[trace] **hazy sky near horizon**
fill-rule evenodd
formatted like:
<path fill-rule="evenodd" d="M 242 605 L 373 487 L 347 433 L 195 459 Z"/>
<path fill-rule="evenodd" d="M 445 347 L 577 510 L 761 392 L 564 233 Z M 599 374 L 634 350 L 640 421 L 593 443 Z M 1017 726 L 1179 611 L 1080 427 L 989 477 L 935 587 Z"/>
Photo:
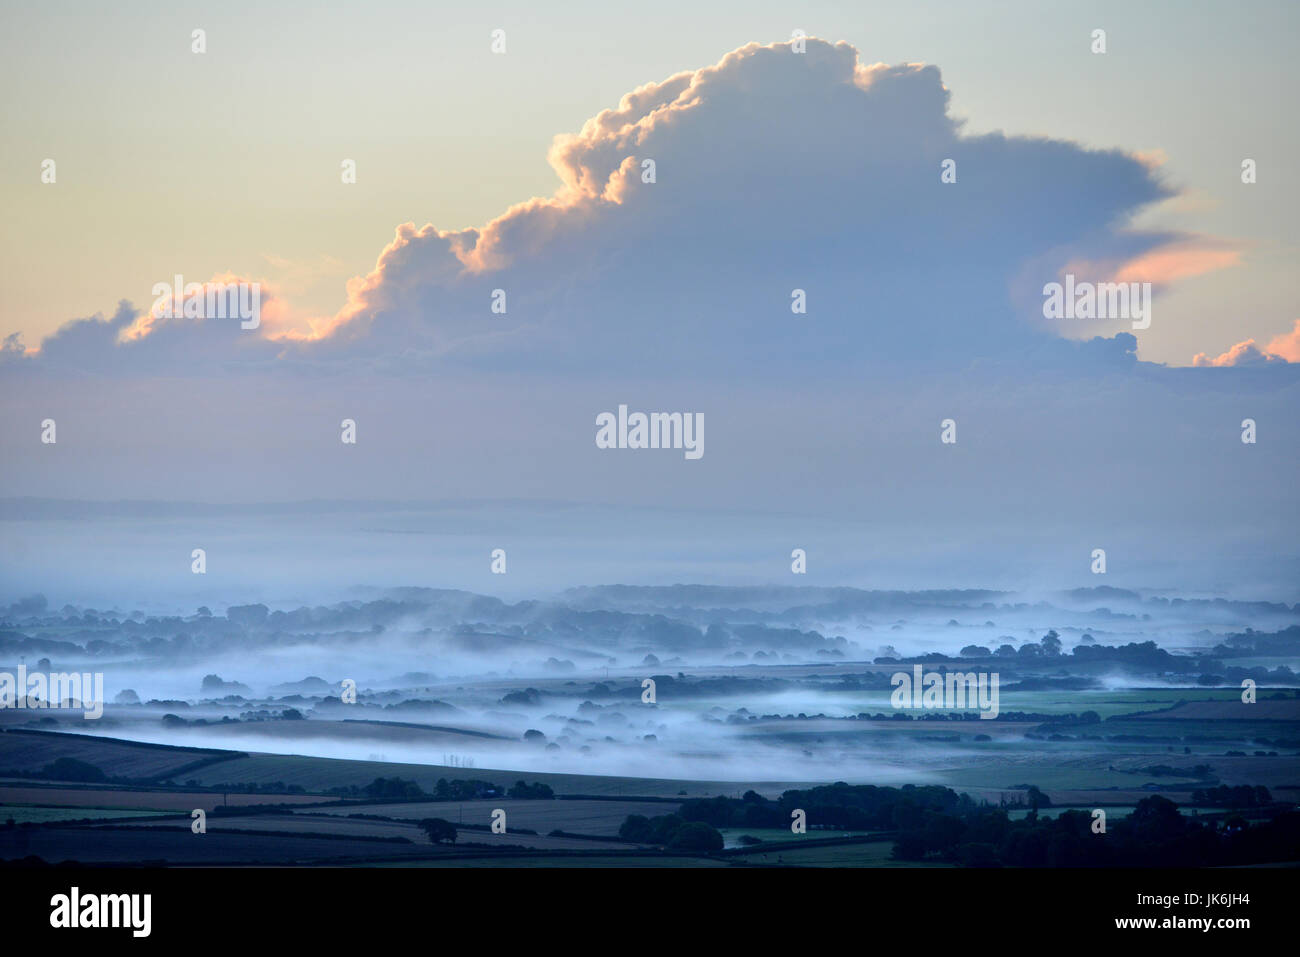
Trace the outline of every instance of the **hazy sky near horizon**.
<path fill-rule="evenodd" d="M 858 48 L 861 63 L 926 63 L 938 67 L 964 132 L 1050 137 L 1139 154 L 1155 165 L 1172 195 L 1137 209 L 1131 226 L 1195 237 L 1202 259 L 1159 292 L 1160 319 L 1137 337 L 1141 359 L 1185 366 L 1197 352 L 1213 357 L 1250 338 L 1262 345 L 1291 331 L 1296 318 L 1296 235 L 1300 190 L 1291 174 L 1300 136 L 1291 118 L 1298 92 L 1291 48 L 1300 18 L 1291 2 L 1034 3 L 664 3 L 647 10 L 580 1 L 546 9 L 527 4 L 368 3 L 357 7 L 315 3 L 132 3 L 110 6 L 56 2 L 4 5 L 0 38 L 0 198 L 6 210 L 0 249 L 8 268 L 0 290 L 0 336 L 21 332 L 29 349 L 70 319 L 112 313 L 121 298 L 147 310 L 153 285 L 179 273 L 196 282 L 227 272 L 268 282 L 281 296 L 282 319 L 297 326 L 336 315 L 347 301 L 346 281 L 369 271 L 401 222 L 453 230 L 482 227 L 516 203 L 553 194 L 561 183 L 546 157 L 554 136 L 571 133 L 636 87 L 710 65 L 744 43 L 787 41 L 793 29 Z M 1259 162 L 1259 183 L 1242 186 L 1239 167 L 1243 156 Z M 357 161 L 357 183 L 342 186 L 338 168 L 345 157 Z M 1107 54 L 1089 53 L 1094 28 L 1107 30 Z M 490 32 L 506 29 L 507 54 L 490 53 Z M 57 184 L 40 183 L 41 162 L 56 159 Z M 194 28 L 207 31 L 207 53 L 190 52 Z M 789 117 L 790 136 L 799 137 L 800 116 Z"/>

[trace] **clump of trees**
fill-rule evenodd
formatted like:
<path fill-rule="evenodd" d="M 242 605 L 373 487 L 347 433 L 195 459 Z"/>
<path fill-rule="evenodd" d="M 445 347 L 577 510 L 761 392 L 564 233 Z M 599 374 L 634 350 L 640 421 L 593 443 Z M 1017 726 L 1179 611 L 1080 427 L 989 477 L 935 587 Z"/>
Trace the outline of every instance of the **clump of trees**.
<path fill-rule="evenodd" d="M 1035 786 L 1023 785 L 1028 816 L 1012 821 L 1006 808 L 980 804 L 943 786 L 874 787 L 837 784 L 787 791 L 774 801 L 749 790 L 740 798 L 719 797 L 684 801 L 678 813 L 659 817 L 629 816 L 619 831 L 624 839 L 670 847 L 706 842 L 704 832 L 681 834 L 684 827 L 696 823 L 716 827 L 788 829 L 793 809 L 805 810 L 809 825 L 858 830 L 888 830 L 896 833 L 894 858 L 909 861 L 932 860 L 967 866 L 1060 867 L 1188 867 L 1244 865 L 1300 860 L 1300 812 L 1274 803 L 1265 787 L 1216 787 L 1193 791 L 1192 801 L 1209 806 L 1273 808 L 1271 820 L 1251 822 L 1235 814 L 1223 822 L 1183 815 L 1172 801 L 1156 794 L 1139 801 L 1130 816 L 1109 821 L 1105 833 L 1095 833 L 1092 813 L 1071 809 L 1054 818 L 1041 817 L 1038 809 L 1050 807 L 1051 801 Z M 721 835 L 706 840 L 710 848 L 721 849 Z"/>
<path fill-rule="evenodd" d="M 404 780 L 397 777 L 390 778 L 378 777 L 370 784 L 365 786 L 362 791 L 365 796 L 375 800 L 396 801 L 426 799 L 430 796 L 415 782 Z"/>
<path fill-rule="evenodd" d="M 478 798 L 496 796 L 501 793 L 500 787 L 492 782 L 474 779 L 457 779 L 449 780 L 441 778 L 436 782 L 433 798 L 436 801 L 468 800 Z"/>
<path fill-rule="evenodd" d="M 457 839 L 457 827 L 452 823 L 442 818 L 428 818 L 420 821 L 419 826 L 427 835 L 431 843 L 436 844 L 446 842 L 455 843 Z"/>
<path fill-rule="evenodd" d="M 506 792 L 508 797 L 514 799 L 554 799 L 555 795 L 553 789 L 544 783 L 536 782 L 529 784 L 521 779 Z"/>
<path fill-rule="evenodd" d="M 44 766 L 39 775 L 47 779 L 76 782 L 104 782 L 108 780 L 108 775 L 100 768 L 87 762 L 74 758 L 65 756 L 58 758 Z"/>
<path fill-rule="evenodd" d="M 937 860 L 968 866 L 1059 867 L 1193 867 L 1238 865 L 1290 861 L 1300 858 L 1300 811 L 1279 811 L 1271 820 L 1251 825 L 1238 816 L 1219 823 L 1182 815 L 1172 801 L 1155 794 L 1140 801 L 1128 817 L 1109 822 L 1105 834 L 1093 832 L 1093 814 L 1080 810 L 1064 811 L 1055 819 L 1040 818 L 1036 812 L 1019 821 L 1011 821 L 1004 809 L 988 807 L 959 809 L 955 812 L 927 811 L 901 829 L 893 852 L 896 860 Z"/>
<path fill-rule="evenodd" d="M 754 828 L 789 828 L 794 809 L 804 809 L 809 819 L 824 827 L 860 830 L 893 830 L 926 810 L 945 811 L 975 806 L 969 797 L 940 786 L 879 787 L 838 782 L 832 785 L 786 791 L 774 802 L 750 790 L 739 799 L 723 797 L 687 800 L 678 812 L 684 820 L 705 822 L 717 827 Z"/>
<path fill-rule="evenodd" d="M 724 841 L 717 829 L 703 821 L 687 821 L 677 813 L 650 818 L 640 815 L 629 815 L 618 832 L 621 838 L 639 843 L 660 845 L 672 850 L 708 853 L 716 853 L 723 849 Z"/>
<path fill-rule="evenodd" d="M 493 782 L 476 779 L 438 779 L 431 794 L 424 791 L 416 782 L 395 777 L 391 778 L 378 777 L 371 783 L 359 788 L 355 785 L 331 788 L 329 792 L 346 797 L 362 797 L 377 801 L 431 801 L 435 802 L 475 800 L 505 795 L 518 799 L 554 799 L 554 792 L 549 786 L 539 782 L 528 783 L 520 779 L 508 790 Z"/>
<path fill-rule="evenodd" d="M 689 851 L 707 853 L 717 853 L 723 849 L 724 841 L 719 831 L 710 825 L 702 822 L 686 822 L 670 836 L 667 846 L 669 850 Z"/>

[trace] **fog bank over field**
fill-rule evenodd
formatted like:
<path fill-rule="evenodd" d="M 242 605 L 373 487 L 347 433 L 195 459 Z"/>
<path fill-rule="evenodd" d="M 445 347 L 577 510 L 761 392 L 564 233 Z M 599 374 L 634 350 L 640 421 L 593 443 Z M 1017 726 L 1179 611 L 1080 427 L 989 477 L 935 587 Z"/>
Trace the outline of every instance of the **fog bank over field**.
<path fill-rule="evenodd" d="M 65 731 L 196 747 L 491 769 L 711 780 L 925 782 L 945 767 L 973 759 L 956 745 L 983 741 L 991 751 L 1020 742 L 1049 712 L 1084 716 L 1124 689 L 1238 689 L 1246 677 L 1269 689 L 1300 687 L 1300 607 L 1282 602 L 1195 598 L 1107 586 L 1026 593 L 995 589 L 870 590 L 831 586 L 682 584 L 667 586 L 584 586 L 517 601 L 454 588 L 356 588 L 351 599 L 321 604 L 215 603 L 162 615 L 136 608 L 54 605 L 43 595 L 29 595 L 0 611 L 0 668 L 103 673 L 108 702 L 102 719 L 86 722 L 75 709 L 0 708 L 0 726 Z M 1001 698 L 994 714 L 971 702 L 934 715 L 899 712 L 893 676 L 916 669 L 999 675 Z M 1033 746 L 1039 757 L 1071 748 L 1042 741 Z"/>

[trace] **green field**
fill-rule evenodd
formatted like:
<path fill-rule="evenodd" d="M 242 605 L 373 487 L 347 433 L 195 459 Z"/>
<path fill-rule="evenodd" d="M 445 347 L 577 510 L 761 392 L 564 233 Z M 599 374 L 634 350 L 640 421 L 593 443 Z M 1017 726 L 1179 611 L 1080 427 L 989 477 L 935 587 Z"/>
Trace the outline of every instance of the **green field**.
<path fill-rule="evenodd" d="M 225 756 L 237 756 L 239 752 L 219 752 L 193 748 L 155 745 L 79 733 L 34 733 L 22 730 L 9 729 L 0 735 L 0 769 L 33 772 L 60 758 L 72 758 L 110 769 L 114 776 L 136 779 L 158 779 L 179 773 L 183 776 L 186 769 L 198 763 L 220 760 Z"/>
<path fill-rule="evenodd" d="M 12 818 L 16 824 L 56 822 L 87 819 L 92 820 L 113 820 L 127 818 L 166 816 L 171 812 L 133 809 L 81 807 L 55 807 L 24 805 L 10 805 L 0 804 L 0 824 Z"/>
<path fill-rule="evenodd" d="M 1023 691 L 1002 689 L 999 698 L 1000 713 L 1019 711 L 1046 714 L 1066 714 L 1094 710 L 1103 720 L 1111 716 L 1168 708 L 1181 701 L 1240 701 L 1240 689 L 1185 687 L 1181 688 L 1143 688 L 1083 690 L 1064 690 L 1060 689 Z M 847 713 L 892 714 L 891 692 L 882 690 L 870 692 L 838 693 L 831 691 L 824 694 L 825 701 L 841 708 Z M 948 667 L 957 671 L 963 666 L 953 661 Z M 910 671 L 910 666 L 900 666 L 896 670 Z M 886 666 L 872 666 L 877 670 Z M 828 707 L 827 713 L 836 713 Z"/>
<path fill-rule="evenodd" d="M 494 809 L 506 811 L 509 828 L 529 828 L 544 836 L 557 829 L 573 834 L 615 836 L 629 815 L 652 817 L 674 813 L 680 807 L 676 803 L 658 802 L 563 800 L 518 800 L 498 798 L 468 801 L 381 803 L 320 809 L 319 813 L 337 816 L 365 814 L 410 821 L 433 817 L 446 819 L 454 823 L 489 824 Z"/>
<path fill-rule="evenodd" d="M 626 868 L 664 868 L 727 867 L 727 862 L 714 859 L 648 855 L 632 856 L 557 856 L 530 856 L 390 862 L 357 866 L 413 868 L 431 867 L 438 868 Z"/>
<path fill-rule="evenodd" d="M 754 828 L 720 828 L 719 830 L 723 837 L 725 849 L 747 847 L 739 839 L 743 834 L 758 838 L 766 844 L 796 845 L 805 840 L 838 837 L 864 836 L 870 833 L 861 831 L 838 831 L 813 829 L 802 835 L 793 834 L 789 828 L 774 829 Z"/>
<path fill-rule="evenodd" d="M 484 767 L 470 768 L 287 755 L 255 754 L 248 757 L 229 760 L 185 775 L 186 780 L 193 779 L 208 787 L 224 783 L 256 782 L 262 784 L 281 782 L 315 792 L 338 786 L 364 786 L 381 776 L 396 776 L 417 782 L 424 790 L 432 792 L 439 778 L 487 780 L 507 786 L 520 779 L 548 784 L 558 794 L 578 794 L 602 797 L 707 797 L 737 792 L 737 782 L 687 781 L 668 779 L 586 775 L 544 772 L 501 770 Z M 756 782 L 738 785 L 742 789 L 754 786 L 762 793 L 778 793 L 788 788 L 806 786 L 807 782 Z"/>
<path fill-rule="evenodd" d="M 799 848 L 783 847 L 771 851 L 737 856 L 733 860 L 749 864 L 826 867 L 945 867 L 949 865 L 925 863 L 899 862 L 892 859 L 893 841 L 877 841 L 869 843 Z"/>

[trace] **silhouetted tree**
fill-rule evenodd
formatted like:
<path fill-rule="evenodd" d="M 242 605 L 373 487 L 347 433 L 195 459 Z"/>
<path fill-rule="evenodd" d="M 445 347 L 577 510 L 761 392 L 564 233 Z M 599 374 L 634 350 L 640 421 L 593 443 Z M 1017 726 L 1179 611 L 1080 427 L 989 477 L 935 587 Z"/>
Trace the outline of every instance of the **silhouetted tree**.
<path fill-rule="evenodd" d="M 457 830 L 455 825 L 450 822 L 440 818 L 431 818 L 421 820 L 419 825 L 429 838 L 430 842 L 435 844 L 447 841 L 454 844 L 457 839 Z"/>

